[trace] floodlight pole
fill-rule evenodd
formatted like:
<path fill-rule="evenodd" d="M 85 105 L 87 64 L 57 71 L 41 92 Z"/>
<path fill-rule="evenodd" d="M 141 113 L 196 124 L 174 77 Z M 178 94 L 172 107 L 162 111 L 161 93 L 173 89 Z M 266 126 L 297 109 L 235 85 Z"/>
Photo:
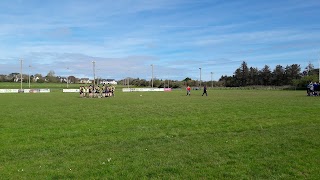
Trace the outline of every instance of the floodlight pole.
<path fill-rule="evenodd" d="M 130 77 L 129 76 L 130 70 L 128 70 L 127 73 L 128 77 L 127 75 L 127 87 L 130 88 Z"/>
<path fill-rule="evenodd" d="M 21 58 L 20 63 L 20 77 L 21 85 L 20 89 L 22 90 L 22 68 L 23 60 Z"/>
<path fill-rule="evenodd" d="M 95 88 L 95 61 L 92 61 L 93 65 L 93 77 L 94 75 L 93 84 L 93 91 Z"/>
<path fill-rule="evenodd" d="M 130 80 L 128 76 L 128 88 L 130 88 Z"/>
<path fill-rule="evenodd" d="M 30 83 L 30 73 L 31 65 L 29 65 L 29 74 L 28 72 L 29 79 L 28 77 L 29 81 L 29 90 L 31 86 Z"/>
<path fill-rule="evenodd" d="M 213 72 L 211 72 L 211 83 L 213 89 L 213 79 L 212 81 Z"/>
<path fill-rule="evenodd" d="M 68 83 L 69 79 L 68 81 L 68 74 L 67 77 L 67 88 L 68 90 L 68 85 L 69 81 Z M 67 67 L 67 70 L 69 70 L 69 67 Z"/>
<path fill-rule="evenodd" d="M 319 65 L 319 84 L 320 82 L 320 60 L 318 61 Z"/>
<path fill-rule="evenodd" d="M 97 76 L 97 83 L 98 87 L 101 82 L 101 76 Z M 99 68 L 94 71 L 97 71 L 99 73 L 101 69 Z"/>
<path fill-rule="evenodd" d="M 153 73 L 154 68 L 153 70 L 154 67 L 153 64 L 151 64 L 152 68 L 152 89 L 153 87 L 153 79 L 154 71 Z"/>
<path fill-rule="evenodd" d="M 201 87 L 201 68 L 199 68 L 200 72 L 200 89 Z"/>
<path fill-rule="evenodd" d="M 128 76 L 127 81 L 128 81 L 127 83 L 128 89 L 130 85 L 130 80 Z"/>

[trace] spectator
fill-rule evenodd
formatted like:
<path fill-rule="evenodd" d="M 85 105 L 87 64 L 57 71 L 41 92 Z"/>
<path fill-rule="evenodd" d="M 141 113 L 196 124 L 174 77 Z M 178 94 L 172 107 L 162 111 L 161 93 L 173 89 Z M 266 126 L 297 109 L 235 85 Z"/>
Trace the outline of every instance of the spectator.
<path fill-rule="evenodd" d="M 186 91 L 187 89 L 187 97 L 189 95 L 190 97 L 191 93 L 190 94 L 191 89 L 190 86 L 187 86 Z"/>
<path fill-rule="evenodd" d="M 202 97 L 205 93 L 207 95 L 205 96 L 209 96 L 207 94 L 207 89 L 206 85 L 204 85 Z"/>

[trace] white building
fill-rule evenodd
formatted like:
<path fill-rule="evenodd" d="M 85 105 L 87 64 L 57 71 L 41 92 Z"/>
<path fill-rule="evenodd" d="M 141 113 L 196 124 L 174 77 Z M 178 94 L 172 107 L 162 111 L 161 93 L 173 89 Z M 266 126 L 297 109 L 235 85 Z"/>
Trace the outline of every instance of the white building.
<path fill-rule="evenodd" d="M 80 83 L 87 84 L 91 84 L 93 81 L 88 78 L 81 78 L 79 82 Z"/>
<path fill-rule="evenodd" d="M 100 84 L 108 84 L 117 85 L 117 82 L 113 79 L 102 79 L 100 82 Z"/>

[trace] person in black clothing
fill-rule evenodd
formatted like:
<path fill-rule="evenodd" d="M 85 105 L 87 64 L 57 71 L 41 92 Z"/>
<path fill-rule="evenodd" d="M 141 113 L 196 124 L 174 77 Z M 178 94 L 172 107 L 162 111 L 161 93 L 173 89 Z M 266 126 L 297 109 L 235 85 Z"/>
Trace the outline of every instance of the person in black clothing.
<path fill-rule="evenodd" d="M 314 86 L 313 90 L 314 88 L 313 95 L 314 96 L 319 96 L 319 84 L 315 82 L 314 81 L 313 88 Z"/>
<path fill-rule="evenodd" d="M 314 88 L 313 84 L 311 81 L 307 86 L 307 95 L 309 96 L 313 96 Z"/>
<path fill-rule="evenodd" d="M 206 85 L 204 85 L 202 97 L 205 93 L 206 95 L 207 96 L 208 96 L 207 92 L 207 88 Z"/>

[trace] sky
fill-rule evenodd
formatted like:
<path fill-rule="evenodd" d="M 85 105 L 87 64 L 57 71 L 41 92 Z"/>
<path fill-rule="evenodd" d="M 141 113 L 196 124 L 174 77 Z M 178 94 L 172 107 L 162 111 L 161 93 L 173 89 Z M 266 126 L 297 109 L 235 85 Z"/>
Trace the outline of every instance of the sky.
<path fill-rule="evenodd" d="M 272 70 L 277 65 L 283 65 L 300 64 L 303 70 L 310 62 L 317 67 L 320 59 L 320 0 L 270 0 L 266 1 L 258 0 L 116 0 L 56 0 L 52 1 L 34 0 L 1 0 L 0 5 L 0 74 L 9 74 L 15 72 L 20 72 L 20 64 L 22 59 L 22 70 L 24 74 L 32 74 L 39 73 L 45 76 L 50 71 L 54 71 L 57 76 L 75 76 L 79 78 L 93 78 L 95 70 L 95 77 L 119 80 L 128 77 L 146 79 L 152 79 L 152 66 L 154 78 L 163 79 L 183 80 L 187 77 L 197 80 L 201 78 L 203 81 L 217 80 L 223 75 L 231 76 L 244 60 L 249 67 L 255 67 L 261 69 L 267 64 Z"/>

